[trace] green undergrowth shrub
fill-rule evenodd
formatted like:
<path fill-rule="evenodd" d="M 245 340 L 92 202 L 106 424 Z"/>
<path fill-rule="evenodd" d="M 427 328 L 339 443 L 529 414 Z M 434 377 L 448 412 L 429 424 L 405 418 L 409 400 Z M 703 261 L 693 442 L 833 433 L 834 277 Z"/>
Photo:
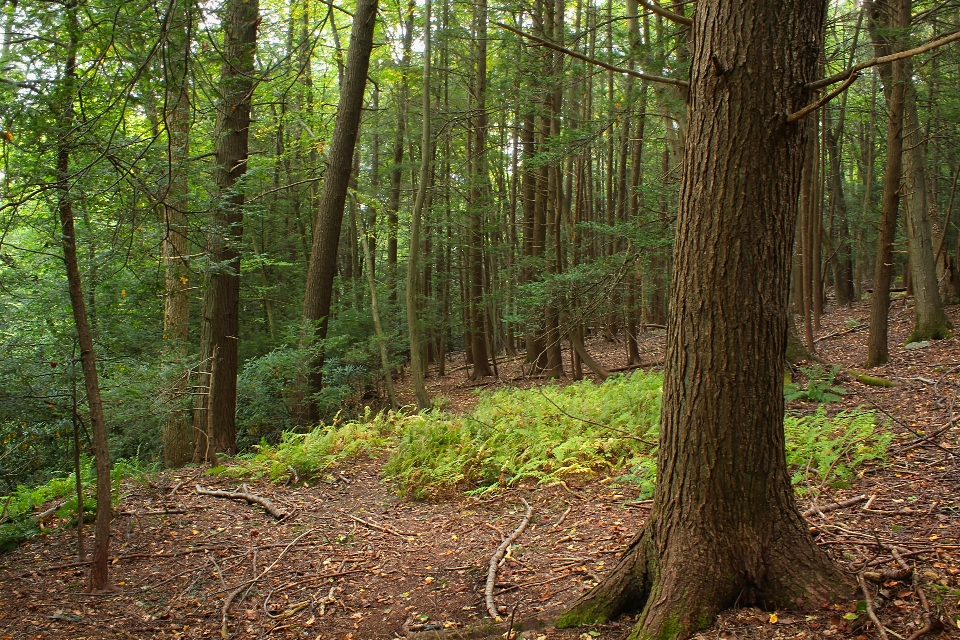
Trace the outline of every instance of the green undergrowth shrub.
<path fill-rule="evenodd" d="M 550 386 L 539 389 L 509 389 L 482 393 L 475 409 L 463 416 L 436 410 L 419 413 L 390 412 L 375 414 L 368 410 L 362 418 L 318 427 L 305 434 L 286 433 L 275 446 L 262 441 L 254 452 L 236 457 L 213 471 L 224 476 L 284 481 L 315 476 L 351 458 L 389 453 L 382 474 L 397 494 L 419 498 L 435 497 L 463 489 L 477 495 L 525 481 L 552 483 L 572 477 L 588 478 L 599 473 L 616 474 L 616 482 L 638 484 L 644 497 L 652 494 L 656 472 L 655 445 L 658 433 L 662 387 L 662 376 L 638 371 L 628 376 L 613 376 L 600 385 L 586 380 L 563 387 Z M 807 417 L 786 417 L 787 460 L 799 494 L 813 487 L 837 487 L 849 482 L 856 467 L 868 460 L 882 459 L 891 436 L 877 425 L 873 413 L 845 412 L 829 418 L 823 408 Z"/>
<path fill-rule="evenodd" d="M 829 418 L 822 405 L 814 414 L 805 416 L 786 416 L 784 423 L 786 442 L 786 456 L 796 493 L 802 496 L 821 491 L 825 487 L 840 488 L 849 487 L 855 469 L 867 461 L 884 459 L 893 435 L 888 430 L 878 427 L 874 412 L 844 411 Z"/>
<path fill-rule="evenodd" d="M 548 483 L 573 475 L 586 476 L 639 463 L 642 457 L 649 454 L 657 438 L 662 380 L 659 375 L 637 371 L 633 375 L 612 377 L 602 384 L 584 381 L 561 388 L 551 386 L 541 390 L 505 390 L 483 395 L 475 410 L 466 416 L 453 416 L 437 412 L 424 414 L 420 420 L 407 424 L 384 469 L 384 473 L 400 494 L 421 497 L 438 494 L 465 485 L 478 494 L 529 479 Z"/>
<path fill-rule="evenodd" d="M 57 519 L 71 519 L 75 524 L 77 507 L 75 472 L 56 477 L 41 485 L 34 487 L 20 486 L 8 495 L 0 497 L 0 552 L 9 551 L 20 543 L 44 532 L 44 526 L 36 520 L 41 507 L 52 507 L 60 503 L 54 513 Z M 114 505 L 118 502 L 121 483 L 126 480 L 135 480 L 157 470 L 157 465 L 134 458 L 114 460 L 111 470 L 111 478 Z M 96 475 L 92 459 L 86 457 L 81 460 L 81 478 L 84 491 L 84 503 L 85 521 L 96 513 L 95 493 Z"/>
<path fill-rule="evenodd" d="M 385 412 L 373 414 L 368 407 L 362 417 L 341 423 L 337 418 L 329 425 L 321 425 L 305 433 L 285 432 L 275 446 L 263 441 L 258 445 L 254 445 L 252 453 L 242 454 L 211 470 L 216 475 L 241 478 L 267 478 L 273 481 L 284 481 L 295 477 L 315 475 L 342 461 L 364 455 L 376 457 L 395 441 L 401 425 L 412 418 L 401 413 Z"/>

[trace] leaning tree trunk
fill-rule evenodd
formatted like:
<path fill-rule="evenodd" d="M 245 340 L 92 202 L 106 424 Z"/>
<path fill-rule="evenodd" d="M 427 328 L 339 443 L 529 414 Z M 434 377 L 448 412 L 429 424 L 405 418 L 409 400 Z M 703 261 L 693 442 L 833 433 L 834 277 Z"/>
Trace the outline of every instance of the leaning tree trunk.
<path fill-rule="evenodd" d="M 804 148 L 804 122 L 788 123 L 785 118 L 814 97 L 803 86 L 814 79 L 822 36 L 825 3 L 802 0 L 699 1 L 694 12 L 694 44 L 689 103 L 689 121 L 675 250 L 676 262 L 671 297 L 656 494 L 649 520 L 609 576 L 573 604 L 559 622 L 565 625 L 602 620 L 624 611 L 643 610 L 632 638 L 684 638 L 711 624 L 719 610 L 738 604 L 757 603 L 770 608 L 822 605 L 845 586 L 843 577 L 812 539 L 796 504 L 785 459 L 783 381 L 789 276 Z"/>
<path fill-rule="evenodd" d="M 352 167 L 352 161 L 359 129 L 377 11 L 377 0 L 359 0 L 354 17 L 344 79 L 330 147 L 326 172 L 315 221 L 313 239 L 304 296 L 302 341 L 307 344 L 313 340 L 321 341 L 326 337 L 344 208 Z M 307 379 L 306 398 L 322 390 L 323 351 L 321 347 L 311 366 Z M 319 417 L 318 408 L 313 400 L 308 400 L 307 420 L 314 421 Z"/>
<path fill-rule="evenodd" d="M 56 162 L 56 174 L 57 208 L 61 224 L 62 242 L 71 306 L 74 317 L 80 351 L 80 357 L 93 432 L 93 446 L 97 476 L 95 543 L 89 578 L 89 591 L 98 591 L 108 589 L 108 560 L 111 514 L 111 467 L 104 413 L 101 397 L 92 335 L 84 298 L 77 254 L 77 247 L 69 169 L 75 124 L 74 102 L 78 88 L 77 65 L 76 55 L 79 45 L 80 29 L 77 18 L 77 5 L 72 1 L 65 4 L 68 42 L 62 87 L 62 107 L 60 112 Z"/>
<path fill-rule="evenodd" d="M 207 272 L 202 306 L 200 354 L 206 380 L 207 394 L 198 394 L 194 418 L 194 461 L 212 461 L 216 452 L 236 453 L 236 401 L 238 357 L 240 263 L 239 248 L 243 230 L 244 191 L 238 183 L 247 171 L 250 114 L 259 12 L 258 0 L 228 0 L 223 21 L 224 37 L 223 52 L 224 62 L 221 74 L 221 97 L 215 129 L 214 178 L 218 191 L 208 235 L 208 256 L 210 267 Z"/>

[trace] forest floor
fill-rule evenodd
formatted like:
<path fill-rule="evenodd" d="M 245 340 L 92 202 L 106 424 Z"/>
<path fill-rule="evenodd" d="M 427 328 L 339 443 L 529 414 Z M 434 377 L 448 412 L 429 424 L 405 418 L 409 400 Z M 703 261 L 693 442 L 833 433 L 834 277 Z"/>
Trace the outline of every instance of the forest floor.
<path fill-rule="evenodd" d="M 489 621 L 483 593 L 491 555 L 524 517 L 523 497 L 533 507 L 532 521 L 498 571 L 495 598 L 505 618 L 542 620 L 589 587 L 612 566 L 647 515 L 650 503 L 638 500 L 638 488 L 606 476 L 547 487 L 525 485 L 482 498 L 455 495 L 437 503 L 401 500 L 381 480 L 382 459 L 350 462 L 321 477 L 291 486 L 252 483 L 249 490 L 268 498 L 291 515 L 278 522 L 255 505 L 196 494 L 196 485 L 233 490 L 227 479 L 210 477 L 188 468 L 125 484 L 113 527 L 111 574 L 115 592 L 86 594 L 86 566 L 77 562 L 76 533 L 63 526 L 0 557 L 0 640 L 55 638 L 219 638 L 225 620 L 229 637 L 358 640 L 414 636 L 455 638 L 480 637 L 477 626 Z M 886 463 L 867 465 L 851 487 L 821 495 L 810 525 L 819 542 L 851 576 L 868 564 L 876 571 L 898 570 L 892 548 L 913 571 L 907 578 L 888 577 L 881 586 L 890 597 L 877 614 L 893 638 L 913 638 L 929 619 L 935 627 L 925 638 L 960 637 L 960 474 L 954 453 L 960 451 L 957 429 L 950 428 L 960 379 L 960 340 L 953 338 L 908 351 L 902 345 L 912 326 L 912 308 L 901 300 L 893 304 L 890 329 L 891 363 L 870 372 L 896 381 L 896 388 L 869 387 L 843 374 L 837 381 L 848 393 L 830 411 L 860 406 L 888 418 L 895 437 Z M 748 607 L 729 611 L 697 639 L 876 638 L 879 632 L 856 615 L 860 592 L 816 610 L 770 612 Z M 819 356 L 845 367 L 859 367 L 866 358 L 868 302 L 846 309 L 829 309 L 817 334 Z M 448 362 L 449 376 L 430 380 L 432 392 L 448 397 L 450 410 L 466 410 L 474 401 L 477 387 L 541 385 L 543 380 L 519 379 L 519 360 L 498 363 L 502 381 L 480 385 L 469 380 L 460 355 Z M 574 630 L 532 629 L 521 636 L 541 640 L 625 639 L 635 619 L 625 617 L 612 624 Z M 625 366 L 625 346 L 597 339 L 588 346 L 608 368 Z M 662 360 L 663 331 L 643 334 L 643 357 L 653 363 Z M 825 505 L 863 494 L 870 500 L 833 510 Z M 960 328 L 960 307 L 949 308 L 950 319 Z M 791 408 L 812 413 L 814 404 L 792 403 Z"/>

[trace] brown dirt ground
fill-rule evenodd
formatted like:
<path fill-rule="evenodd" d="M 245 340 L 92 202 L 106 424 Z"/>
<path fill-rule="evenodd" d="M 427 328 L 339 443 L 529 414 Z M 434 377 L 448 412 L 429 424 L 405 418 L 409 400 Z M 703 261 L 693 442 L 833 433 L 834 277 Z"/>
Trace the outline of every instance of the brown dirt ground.
<path fill-rule="evenodd" d="M 195 494 L 195 483 L 231 488 L 192 469 L 164 473 L 143 484 L 127 484 L 114 524 L 111 575 L 116 591 L 105 594 L 85 594 L 86 566 L 76 562 L 76 534 L 53 525 L 48 534 L 0 557 L 0 639 L 199 638 L 220 636 L 225 598 L 235 591 L 226 626 L 231 637 L 357 640 L 413 636 L 461 638 L 489 619 L 482 597 L 490 555 L 523 518 L 522 497 L 534 507 L 533 520 L 498 572 L 496 600 L 506 617 L 527 620 L 542 618 L 594 584 L 643 523 L 649 504 L 637 502 L 637 488 L 610 477 L 546 487 L 527 485 L 483 499 L 460 496 L 434 503 L 399 500 L 379 476 L 382 459 L 351 462 L 332 473 L 288 487 L 257 483 L 249 488 L 293 513 L 277 523 L 259 507 Z M 901 346 L 911 328 L 912 310 L 902 301 L 894 305 L 891 320 L 891 363 L 872 372 L 898 381 L 898 388 L 867 387 L 846 376 L 838 381 L 850 393 L 830 410 L 863 406 L 889 415 L 896 438 L 887 465 L 870 465 L 852 487 L 821 496 L 820 506 L 863 493 L 873 501 L 809 517 L 820 544 L 851 574 L 872 560 L 882 569 L 896 569 L 889 547 L 898 547 L 917 577 L 884 582 L 890 600 L 877 614 L 895 638 L 911 638 L 924 624 L 921 589 L 938 628 L 925 638 L 957 637 L 960 614 L 960 513 L 957 430 L 948 429 L 934 440 L 904 452 L 905 445 L 950 423 L 960 379 L 960 342 L 952 338 L 912 352 Z M 875 638 L 877 629 L 850 620 L 862 593 L 809 612 L 772 612 L 743 608 L 726 612 L 697 639 Z M 865 358 L 867 303 L 825 314 L 817 345 L 822 358 L 846 366 L 858 366 Z M 464 410 L 474 403 L 477 386 L 463 368 L 431 382 L 433 393 L 447 396 L 451 410 Z M 613 624 L 562 632 L 548 628 L 524 632 L 523 637 L 539 639 L 623 639 L 634 621 L 624 617 Z M 626 365 L 624 344 L 593 340 L 589 346 L 609 368 Z M 520 378 L 519 361 L 500 362 L 501 380 L 483 386 L 543 384 L 542 380 Z M 643 354 L 653 363 L 662 357 L 663 331 L 643 334 Z M 960 307 L 951 307 L 951 319 L 960 328 Z M 454 355 L 447 368 L 462 366 L 462 355 Z M 809 412 L 814 407 L 796 402 L 791 408 Z"/>

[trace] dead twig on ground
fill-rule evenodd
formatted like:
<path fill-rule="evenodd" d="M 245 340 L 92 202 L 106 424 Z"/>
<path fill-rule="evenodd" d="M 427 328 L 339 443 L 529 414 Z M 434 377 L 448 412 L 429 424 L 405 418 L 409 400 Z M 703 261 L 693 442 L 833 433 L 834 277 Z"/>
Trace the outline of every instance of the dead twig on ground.
<path fill-rule="evenodd" d="M 526 512 L 521 522 L 514 532 L 509 535 L 498 547 L 491 558 L 489 566 L 485 590 L 485 598 L 488 611 L 493 618 L 498 621 L 500 620 L 498 610 L 494 600 L 493 594 L 496 582 L 496 576 L 498 565 L 503 558 L 511 544 L 520 536 L 529 524 L 533 509 L 531 505 L 522 497 L 521 500 L 526 508 Z"/>
<path fill-rule="evenodd" d="M 808 517 L 819 513 L 821 514 L 834 511 L 860 503 L 869 500 L 866 495 L 862 494 L 842 501 L 832 503 L 819 507 L 816 506 L 809 508 L 802 512 L 803 516 Z"/>
<path fill-rule="evenodd" d="M 401 537 L 416 537 L 415 533 L 404 532 L 396 530 L 392 528 L 375 524 L 348 513 L 348 517 L 357 522 L 369 528 L 382 532 Z"/>
<path fill-rule="evenodd" d="M 197 494 L 236 500 L 243 500 L 251 504 L 260 504 L 270 515 L 279 520 L 285 518 L 288 514 L 278 508 L 268 499 L 250 492 L 246 484 L 243 484 L 241 491 L 233 492 L 218 490 L 212 490 L 204 489 L 201 485 L 197 484 L 196 489 Z"/>
<path fill-rule="evenodd" d="M 301 534 L 288 544 L 284 548 L 278 556 L 268 567 L 248 581 L 242 583 L 228 594 L 225 598 L 221 613 L 221 635 L 224 639 L 229 637 L 228 619 L 229 617 L 229 608 L 238 594 L 245 589 L 254 585 L 272 570 L 290 549 L 301 539 L 316 530 L 312 528 Z"/>
<path fill-rule="evenodd" d="M 857 577 L 859 585 L 864 596 L 866 609 L 869 618 L 875 626 L 882 640 L 889 640 L 886 629 L 880 622 L 874 610 L 872 598 L 870 594 L 862 573 L 858 573 Z"/>

